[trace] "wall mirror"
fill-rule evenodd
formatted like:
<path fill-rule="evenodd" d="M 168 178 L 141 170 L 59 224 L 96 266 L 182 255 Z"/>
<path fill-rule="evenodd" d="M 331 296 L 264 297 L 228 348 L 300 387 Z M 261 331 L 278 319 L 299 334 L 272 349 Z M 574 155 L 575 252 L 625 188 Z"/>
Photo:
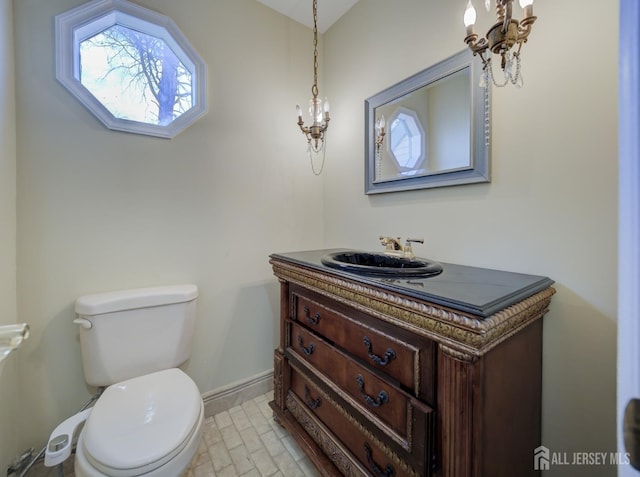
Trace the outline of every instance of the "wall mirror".
<path fill-rule="evenodd" d="M 473 61 L 473 55 L 469 50 L 465 50 L 398 83 L 365 100 L 365 194 L 372 194 L 447 186 L 490 181 L 490 121 L 489 112 L 490 90 L 479 86 L 482 71 L 480 61 Z"/>

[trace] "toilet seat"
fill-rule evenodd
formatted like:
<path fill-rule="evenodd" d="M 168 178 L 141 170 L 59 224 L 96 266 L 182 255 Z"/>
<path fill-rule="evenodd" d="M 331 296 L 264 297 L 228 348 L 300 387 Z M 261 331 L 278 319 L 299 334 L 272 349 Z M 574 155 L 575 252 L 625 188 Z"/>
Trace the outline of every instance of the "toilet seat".
<path fill-rule="evenodd" d="M 203 405 L 200 393 L 194 382 L 181 370 L 174 368 L 123 381 L 108 387 L 95 404 L 80 437 L 84 455 L 89 464 L 103 474 L 116 477 L 129 477 L 148 473 L 174 459 L 193 439 L 193 434 L 200 431 Z"/>

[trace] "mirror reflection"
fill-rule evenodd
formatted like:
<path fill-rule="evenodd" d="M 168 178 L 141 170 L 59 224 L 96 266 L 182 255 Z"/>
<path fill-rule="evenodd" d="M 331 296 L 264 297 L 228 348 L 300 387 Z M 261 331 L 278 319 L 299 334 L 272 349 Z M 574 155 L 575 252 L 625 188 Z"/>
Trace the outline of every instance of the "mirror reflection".
<path fill-rule="evenodd" d="M 366 126 L 365 143 L 365 190 L 366 194 L 478 182 L 489 181 L 488 159 L 489 155 L 488 116 L 489 91 L 478 86 L 479 70 L 472 61 L 472 55 L 463 51 L 377 94 L 365 102 Z"/>
<path fill-rule="evenodd" d="M 376 134 L 375 182 L 386 181 L 463 169 L 471 167 L 470 128 L 471 119 L 470 90 L 470 68 L 466 68 L 449 76 L 422 87 L 400 98 L 375 108 Z"/>

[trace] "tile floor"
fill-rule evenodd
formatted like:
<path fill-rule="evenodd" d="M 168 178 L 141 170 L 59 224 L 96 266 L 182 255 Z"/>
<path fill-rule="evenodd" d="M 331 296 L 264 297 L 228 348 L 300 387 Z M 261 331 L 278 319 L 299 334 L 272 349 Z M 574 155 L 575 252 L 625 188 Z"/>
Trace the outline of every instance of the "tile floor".
<path fill-rule="evenodd" d="M 189 468 L 181 477 L 319 477 L 319 474 L 288 433 L 273 420 L 271 408 L 267 405 L 274 393 L 270 392 L 208 418 L 204 422 L 202 442 Z M 55 477 L 59 475 L 57 468 L 44 468 L 40 462 L 28 473 L 27 477 Z M 66 462 L 64 477 L 74 477 L 70 469 L 72 458 Z"/>
<path fill-rule="evenodd" d="M 267 405 L 274 393 L 270 392 L 209 418 L 205 422 L 203 432 L 203 441 L 190 467 L 182 477 L 319 477 L 319 474 L 288 433 L 273 420 L 271 408 Z"/>

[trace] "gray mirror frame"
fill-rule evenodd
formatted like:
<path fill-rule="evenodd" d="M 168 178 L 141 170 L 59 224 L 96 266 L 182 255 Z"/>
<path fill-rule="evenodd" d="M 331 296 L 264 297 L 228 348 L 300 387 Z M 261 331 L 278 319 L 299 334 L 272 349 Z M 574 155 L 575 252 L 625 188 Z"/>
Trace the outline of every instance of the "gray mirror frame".
<path fill-rule="evenodd" d="M 479 86 L 482 70 L 480 61 L 474 58 L 471 50 L 464 50 L 388 88 L 365 100 L 365 194 L 373 194 L 486 182 L 490 182 L 490 158 L 491 154 L 490 115 L 491 87 L 486 89 Z M 418 89 L 459 71 L 465 68 L 470 68 L 471 108 L 471 164 L 469 169 L 451 171 L 417 177 L 411 177 L 375 183 L 375 109 L 389 102 L 400 98 Z"/>

